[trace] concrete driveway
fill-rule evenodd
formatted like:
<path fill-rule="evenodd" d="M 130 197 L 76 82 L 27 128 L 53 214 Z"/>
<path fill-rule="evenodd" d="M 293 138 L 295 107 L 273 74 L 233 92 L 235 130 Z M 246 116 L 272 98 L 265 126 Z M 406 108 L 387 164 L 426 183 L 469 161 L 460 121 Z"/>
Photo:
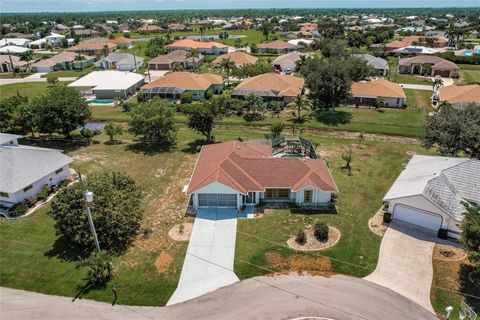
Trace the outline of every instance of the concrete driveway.
<path fill-rule="evenodd" d="M 432 81 L 432 85 L 427 85 L 409 84 L 401 84 L 401 87 L 404 89 L 424 90 L 425 91 L 433 91 L 433 83 Z"/>
<path fill-rule="evenodd" d="M 383 238 L 381 245 L 378 264 L 374 272 L 364 279 L 390 289 L 412 300 L 431 312 L 434 312 L 430 300 L 430 292 L 433 275 L 432 255 L 436 236 L 432 231 L 425 229 L 416 227 L 406 223 L 394 221 L 387 230 Z"/>
<path fill-rule="evenodd" d="M 179 282 L 176 290 L 166 305 L 170 305 L 186 301 L 239 281 L 233 270 L 236 237 L 237 217 L 237 210 L 233 209 L 210 209 L 199 209 L 194 224 Z"/>

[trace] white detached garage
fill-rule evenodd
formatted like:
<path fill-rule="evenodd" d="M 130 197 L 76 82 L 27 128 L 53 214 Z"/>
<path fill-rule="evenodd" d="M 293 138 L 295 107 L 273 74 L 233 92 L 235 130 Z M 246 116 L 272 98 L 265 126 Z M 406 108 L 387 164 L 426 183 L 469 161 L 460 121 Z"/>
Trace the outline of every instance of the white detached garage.
<path fill-rule="evenodd" d="M 438 232 L 441 229 L 447 230 L 449 237 L 459 238 L 465 209 L 463 203 L 474 205 L 480 205 L 480 161 L 472 159 L 451 157 L 423 156 L 416 155 L 412 158 L 383 199 L 387 206 L 388 210 L 392 215 L 392 219 L 409 223 Z"/>

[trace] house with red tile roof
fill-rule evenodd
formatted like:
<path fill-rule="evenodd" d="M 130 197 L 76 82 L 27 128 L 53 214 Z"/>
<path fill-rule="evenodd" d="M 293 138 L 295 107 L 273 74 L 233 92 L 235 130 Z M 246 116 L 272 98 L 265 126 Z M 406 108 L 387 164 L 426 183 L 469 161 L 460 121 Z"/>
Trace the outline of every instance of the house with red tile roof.
<path fill-rule="evenodd" d="M 193 49 L 197 49 L 200 53 L 205 54 L 211 54 L 215 55 L 224 54 L 228 52 L 228 46 L 221 43 L 216 42 L 212 41 L 198 41 L 190 39 L 183 39 L 178 41 L 177 41 L 164 47 L 167 51 L 180 50 L 185 50 L 189 51 Z"/>
<path fill-rule="evenodd" d="M 454 108 L 461 109 L 471 104 L 475 104 L 480 106 L 480 85 L 474 84 L 470 85 L 465 85 L 459 86 L 457 85 L 443 86 L 439 88 L 437 100 L 442 102 L 446 102 L 452 105 Z"/>
<path fill-rule="evenodd" d="M 332 202 L 332 194 L 339 191 L 324 160 L 306 157 L 293 158 L 281 153 L 274 156 L 271 144 L 250 143 L 235 141 L 220 143 L 203 146 L 187 189 L 187 193 L 191 196 L 191 205 L 195 208 L 218 207 L 235 208 L 239 209 L 245 206 L 253 206 L 263 203 L 273 202 L 290 203 L 302 206 L 325 206 Z"/>
<path fill-rule="evenodd" d="M 375 106 L 377 102 L 377 98 L 382 98 L 386 107 L 403 107 L 406 99 L 406 96 L 401 86 L 397 84 L 384 79 L 356 82 L 352 83 L 351 90 L 351 94 L 353 98 L 353 103 L 356 105 L 362 105 Z"/>

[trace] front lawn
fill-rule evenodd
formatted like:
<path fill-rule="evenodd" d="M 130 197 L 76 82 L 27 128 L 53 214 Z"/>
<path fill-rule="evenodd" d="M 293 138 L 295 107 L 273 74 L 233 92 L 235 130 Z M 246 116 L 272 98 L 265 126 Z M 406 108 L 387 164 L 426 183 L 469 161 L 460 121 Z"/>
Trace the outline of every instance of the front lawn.
<path fill-rule="evenodd" d="M 48 73 L 41 77 L 46 78 L 50 78 L 71 77 L 82 77 L 87 74 L 93 71 L 93 66 L 92 66 L 79 70 L 63 70 L 53 71 Z"/>
<path fill-rule="evenodd" d="M 358 146 L 355 140 L 307 137 L 309 139 L 318 142 L 320 154 L 327 162 L 339 189 L 338 198 L 338 214 L 324 214 L 292 213 L 288 210 L 275 211 L 257 219 L 239 220 L 238 227 L 236 250 L 235 272 L 241 279 L 269 273 L 272 266 L 284 265 L 291 268 L 286 261 L 292 256 L 300 253 L 286 247 L 286 241 L 305 225 L 313 225 L 315 221 L 325 222 L 339 228 L 342 234 L 340 241 L 335 247 L 322 251 L 305 254 L 312 259 L 321 256 L 330 257 L 332 265 L 331 272 L 363 277 L 372 272 L 376 266 L 381 238 L 375 235 L 369 230 L 368 221 L 381 206 L 382 198 L 413 153 L 426 153 L 420 146 L 375 142 L 366 142 Z M 341 168 L 344 162 L 341 157 L 342 147 L 351 145 L 354 149 L 353 173 L 350 177 Z M 303 271 L 316 271 L 316 266 L 306 262 Z M 275 271 L 288 271 L 280 268 Z"/>
<path fill-rule="evenodd" d="M 46 82 L 29 82 L 25 83 L 19 83 L 3 85 L 0 86 L 0 101 L 8 97 L 13 96 L 19 94 L 23 96 L 31 97 L 39 95 L 45 92 L 45 91 L 50 85 Z"/>

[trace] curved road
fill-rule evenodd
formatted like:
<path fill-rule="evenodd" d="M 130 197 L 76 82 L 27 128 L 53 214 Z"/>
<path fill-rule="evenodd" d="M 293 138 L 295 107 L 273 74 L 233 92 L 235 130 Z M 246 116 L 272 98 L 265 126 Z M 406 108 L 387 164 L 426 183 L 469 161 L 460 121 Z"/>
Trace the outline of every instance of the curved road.
<path fill-rule="evenodd" d="M 88 300 L 78 300 L 72 304 L 71 298 L 52 296 L 5 288 L 0 288 L 0 314 L 2 319 L 30 320 L 43 319 L 127 319 L 131 320 L 158 319 L 279 319 L 288 319 L 306 317 L 322 317 L 338 320 L 367 319 L 412 320 L 432 320 L 438 318 L 419 305 L 388 289 L 361 279 L 339 275 L 328 278 L 308 275 L 302 276 L 292 275 L 257 277 L 242 281 L 189 301 L 167 307 L 135 307 L 119 305 L 113 307 L 109 304 Z M 121 303 L 121 292 L 119 292 L 119 303 Z"/>

